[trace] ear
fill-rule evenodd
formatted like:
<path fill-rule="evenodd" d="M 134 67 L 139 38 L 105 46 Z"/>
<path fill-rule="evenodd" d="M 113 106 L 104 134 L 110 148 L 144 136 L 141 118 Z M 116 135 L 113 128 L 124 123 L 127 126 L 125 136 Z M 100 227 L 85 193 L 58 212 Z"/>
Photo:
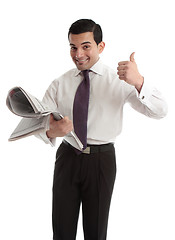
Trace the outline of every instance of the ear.
<path fill-rule="evenodd" d="M 105 47 L 105 43 L 103 41 L 98 44 L 98 49 L 100 55 L 103 51 Z"/>

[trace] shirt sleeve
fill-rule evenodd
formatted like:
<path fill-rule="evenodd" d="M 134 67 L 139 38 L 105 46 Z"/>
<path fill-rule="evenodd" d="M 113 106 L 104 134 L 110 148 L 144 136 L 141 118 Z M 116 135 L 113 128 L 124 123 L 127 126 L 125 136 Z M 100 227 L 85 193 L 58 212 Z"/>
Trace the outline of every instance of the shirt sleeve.
<path fill-rule="evenodd" d="M 44 96 L 42 101 L 43 103 L 46 107 L 46 108 L 51 109 L 54 111 L 57 111 L 57 104 L 55 100 L 56 98 L 57 90 L 56 83 L 57 82 L 53 81 L 47 90 Z M 49 144 L 52 146 L 55 146 L 56 142 L 56 138 L 52 139 L 47 137 L 46 131 L 47 132 L 49 130 L 49 126 L 41 132 L 37 134 L 35 134 L 35 138 L 36 137 L 43 141 L 44 143 Z"/>
<path fill-rule="evenodd" d="M 133 108 L 137 111 L 149 117 L 157 119 L 160 119 L 166 116 L 168 109 L 167 104 L 162 95 L 156 88 L 149 85 L 148 83 L 144 82 L 140 94 L 133 86 L 133 89 L 126 99 L 126 103 L 127 101 L 131 106 Z"/>

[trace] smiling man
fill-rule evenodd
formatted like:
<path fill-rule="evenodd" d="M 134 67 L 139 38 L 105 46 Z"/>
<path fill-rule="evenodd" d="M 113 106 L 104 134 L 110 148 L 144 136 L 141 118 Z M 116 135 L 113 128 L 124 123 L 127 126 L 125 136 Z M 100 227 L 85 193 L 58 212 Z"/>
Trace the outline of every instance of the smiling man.
<path fill-rule="evenodd" d="M 71 50 L 71 56 L 74 62 L 78 69 L 82 71 L 88 69 L 90 69 L 99 59 L 99 55 L 103 50 L 105 46 L 105 43 L 103 42 L 102 41 L 97 44 L 94 39 L 93 32 L 85 32 L 87 33 L 75 34 L 70 34 L 69 38 Z"/>
<path fill-rule="evenodd" d="M 54 174 L 53 189 L 53 240 L 75 240 L 80 206 L 82 203 L 83 222 L 84 236 L 86 240 L 105 240 L 107 235 L 108 216 L 116 173 L 116 165 L 114 143 L 116 138 L 122 130 L 123 110 L 124 103 L 129 103 L 135 110 L 149 117 L 157 119 L 163 118 L 167 112 L 167 106 L 160 92 L 153 88 L 148 87 L 142 75 L 138 72 L 137 65 L 134 59 L 134 53 L 130 54 L 130 61 L 123 61 L 118 63 L 118 73 L 102 63 L 99 56 L 103 52 L 105 45 L 102 39 L 102 31 L 100 26 L 91 20 L 85 19 L 81 19 L 72 24 L 68 32 L 68 36 L 70 47 L 70 54 L 76 67 L 63 75 L 51 83 L 43 99 L 53 110 L 61 112 L 64 117 L 61 121 L 55 121 L 51 114 L 50 121 L 50 127 L 47 132 L 39 135 L 46 143 L 54 144 L 56 137 L 64 137 L 63 141 L 57 150 Z M 83 147 L 82 152 L 78 150 L 75 140 L 69 132 L 73 129 L 83 143 Z"/>

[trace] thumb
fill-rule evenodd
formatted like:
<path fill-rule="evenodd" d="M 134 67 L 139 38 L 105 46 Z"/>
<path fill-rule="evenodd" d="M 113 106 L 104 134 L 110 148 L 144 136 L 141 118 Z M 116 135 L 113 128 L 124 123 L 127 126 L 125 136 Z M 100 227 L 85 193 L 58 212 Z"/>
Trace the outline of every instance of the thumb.
<path fill-rule="evenodd" d="M 54 119 L 53 114 L 50 114 L 50 123 L 54 121 Z"/>
<path fill-rule="evenodd" d="M 134 57 L 135 53 L 134 51 L 130 56 L 130 60 L 131 62 L 135 62 L 135 61 Z"/>

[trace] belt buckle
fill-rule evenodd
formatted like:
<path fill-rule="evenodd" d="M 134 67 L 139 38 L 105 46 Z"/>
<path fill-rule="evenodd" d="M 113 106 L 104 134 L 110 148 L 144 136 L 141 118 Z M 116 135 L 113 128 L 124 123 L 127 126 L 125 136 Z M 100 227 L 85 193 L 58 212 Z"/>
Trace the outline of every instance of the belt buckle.
<path fill-rule="evenodd" d="M 83 150 L 82 153 L 86 154 L 90 154 L 90 147 L 85 147 L 87 148 Z"/>

